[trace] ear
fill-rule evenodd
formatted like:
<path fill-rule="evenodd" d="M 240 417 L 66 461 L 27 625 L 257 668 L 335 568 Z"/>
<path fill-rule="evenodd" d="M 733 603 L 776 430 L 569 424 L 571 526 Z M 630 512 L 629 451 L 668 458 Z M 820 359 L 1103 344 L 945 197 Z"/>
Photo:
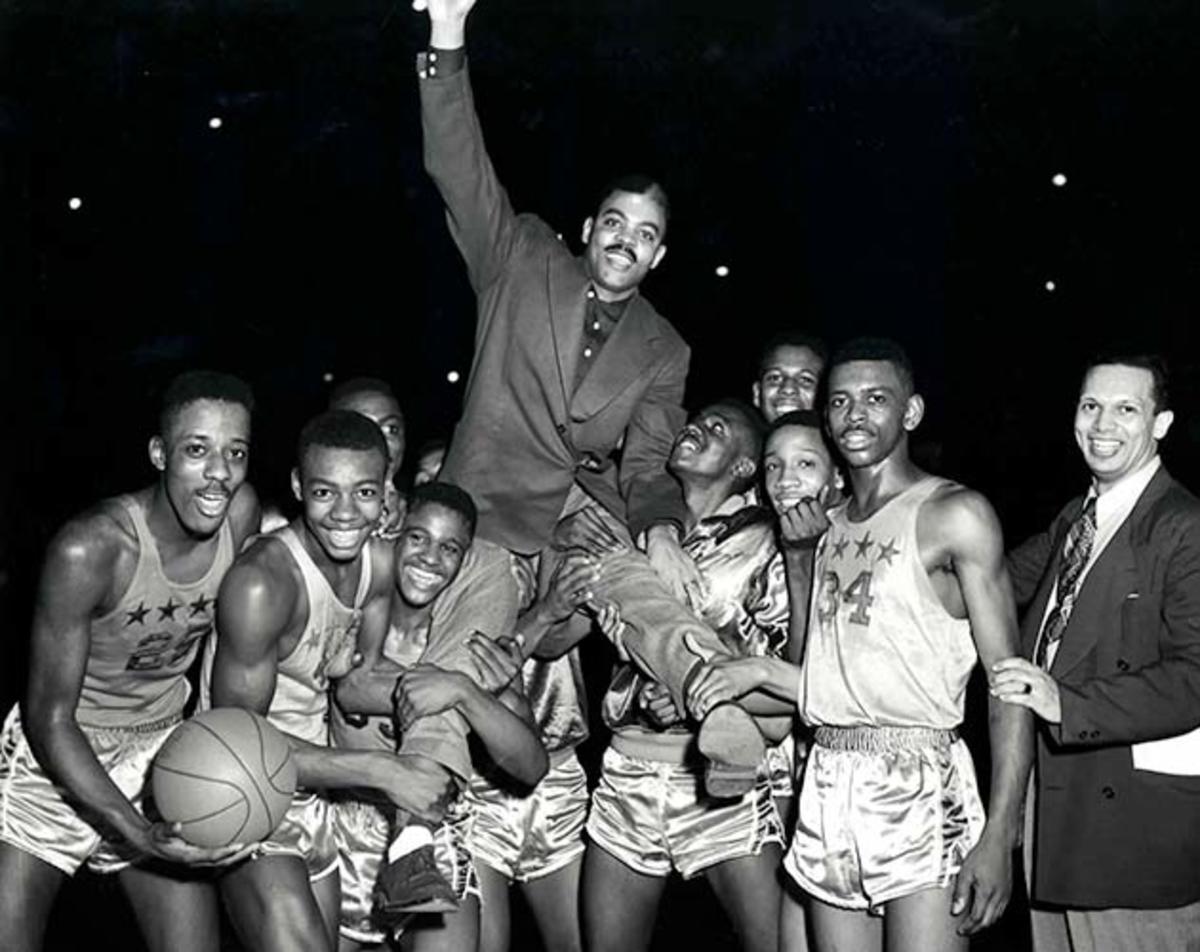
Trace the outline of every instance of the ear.
<path fill-rule="evenodd" d="M 593 217 L 589 216 L 583 223 L 581 236 L 582 240 L 585 245 L 589 242 L 593 230 L 594 222 Z"/>
<path fill-rule="evenodd" d="M 755 461 L 749 457 L 743 456 L 735 463 L 733 470 L 734 475 L 741 479 L 745 479 L 754 475 L 757 470 L 757 465 Z"/>
<path fill-rule="evenodd" d="M 1155 415 L 1152 427 L 1152 434 L 1156 440 L 1162 440 L 1167 434 L 1173 422 L 1174 414 L 1172 410 L 1164 410 Z"/>
<path fill-rule="evenodd" d="M 299 472 L 297 468 L 293 468 L 290 475 L 291 488 L 295 499 L 299 502 L 303 502 L 302 490 L 302 486 Z"/>
<path fill-rule="evenodd" d="M 755 381 L 752 385 L 752 402 L 755 407 L 761 411 L 762 410 L 761 399 L 761 389 L 759 381 Z"/>
<path fill-rule="evenodd" d="M 167 453 L 164 441 L 161 436 L 156 435 L 149 440 L 148 447 L 149 458 L 152 464 L 157 470 L 161 472 L 165 471 L 167 462 Z"/>
<path fill-rule="evenodd" d="M 649 266 L 650 270 L 656 269 L 665 256 L 667 251 L 667 247 L 665 244 L 661 244 L 656 251 Z"/>
<path fill-rule="evenodd" d="M 916 429 L 923 418 L 925 410 L 925 406 L 923 398 L 918 394 L 913 394 L 908 399 L 904 415 L 903 422 L 904 429 L 910 432 Z"/>

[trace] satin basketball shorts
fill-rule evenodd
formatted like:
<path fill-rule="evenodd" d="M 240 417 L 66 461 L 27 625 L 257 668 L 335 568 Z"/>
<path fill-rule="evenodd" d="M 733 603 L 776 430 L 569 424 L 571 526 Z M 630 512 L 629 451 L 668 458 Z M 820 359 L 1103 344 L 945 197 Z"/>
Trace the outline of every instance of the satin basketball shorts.
<path fill-rule="evenodd" d="M 950 884 L 983 830 L 984 814 L 969 750 L 953 731 L 913 728 L 869 727 L 841 728 L 819 727 L 809 751 L 799 794 L 796 828 L 784 865 L 791 877 L 811 895 L 834 906 L 879 912 L 886 902 L 932 887 L 943 888 Z"/>
<path fill-rule="evenodd" d="M 66 801 L 60 788 L 47 777 L 33 755 L 20 721 L 19 709 L 14 706 L 7 716 L 0 737 L 0 840 L 72 876 L 85 861 L 92 870 L 101 873 L 114 873 L 129 866 L 136 858 L 126 844 L 109 842 Z M 127 798 L 141 811 L 151 760 L 180 720 L 178 716 L 133 728 L 81 728 L 104 771 Z"/>

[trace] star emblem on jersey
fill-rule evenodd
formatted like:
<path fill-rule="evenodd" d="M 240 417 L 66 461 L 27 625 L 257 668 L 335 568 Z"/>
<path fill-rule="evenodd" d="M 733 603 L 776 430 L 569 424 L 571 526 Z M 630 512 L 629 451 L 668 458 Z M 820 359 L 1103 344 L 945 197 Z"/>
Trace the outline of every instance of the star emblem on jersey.
<path fill-rule="evenodd" d="M 128 617 L 126 623 L 126 627 L 135 623 L 140 624 L 145 624 L 145 616 L 152 610 L 145 606 L 144 602 L 140 601 L 136 609 L 127 610 Z"/>
<path fill-rule="evenodd" d="M 895 539 L 887 541 L 886 545 L 880 545 L 876 558 L 876 564 L 882 561 L 886 561 L 888 565 L 892 565 L 892 559 L 899 553 L 899 549 L 894 545 Z"/>
<path fill-rule="evenodd" d="M 834 558 L 842 558 L 843 554 L 850 543 L 850 540 L 846 537 L 841 537 L 838 541 L 833 544 L 834 554 Z"/>
<path fill-rule="evenodd" d="M 174 614 L 179 608 L 183 607 L 182 603 L 174 603 L 173 598 L 169 598 L 166 604 L 157 608 L 160 613 L 159 620 L 174 620 Z"/>
<path fill-rule="evenodd" d="M 869 558 L 869 552 L 872 546 L 878 544 L 871 539 L 869 531 L 863 538 L 855 541 L 855 545 L 857 550 L 856 557 L 863 558 Z"/>
<path fill-rule="evenodd" d="M 189 618 L 205 613 L 212 600 L 207 599 L 202 593 L 198 599 L 189 604 L 190 611 Z"/>

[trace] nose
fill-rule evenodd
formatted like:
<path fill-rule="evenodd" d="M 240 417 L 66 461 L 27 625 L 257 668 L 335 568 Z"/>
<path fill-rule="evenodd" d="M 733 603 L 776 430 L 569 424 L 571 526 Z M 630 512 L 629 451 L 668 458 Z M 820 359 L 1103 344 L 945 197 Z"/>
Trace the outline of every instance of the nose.
<path fill-rule="evenodd" d="M 206 479 L 213 481 L 225 481 L 229 479 L 230 473 L 230 469 L 227 461 L 222 453 L 218 452 L 210 453 L 205 466 L 204 473 Z"/>
<path fill-rule="evenodd" d="M 799 381 L 795 378 L 790 376 L 786 376 L 781 379 L 779 386 L 779 392 L 785 394 L 795 394 L 799 392 Z"/>
<path fill-rule="evenodd" d="M 1093 430 L 1103 432 L 1109 430 L 1113 427 L 1115 420 L 1114 410 L 1105 407 L 1101 407 L 1094 418 Z"/>
<path fill-rule="evenodd" d="M 854 422 L 862 420 L 865 416 L 865 408 L 860 402 L 853 400 L 849 400 L 846 406 L 846 411 L 845 415 L 848 421 Z"/>
<path fill-rule="evenodd" d="M 331 515 L 335 521 L 348 522 L 353 521 L 357 515 L 357 510 L 350 495 L 346 494 L 337 494 L 331 511 Z"/>

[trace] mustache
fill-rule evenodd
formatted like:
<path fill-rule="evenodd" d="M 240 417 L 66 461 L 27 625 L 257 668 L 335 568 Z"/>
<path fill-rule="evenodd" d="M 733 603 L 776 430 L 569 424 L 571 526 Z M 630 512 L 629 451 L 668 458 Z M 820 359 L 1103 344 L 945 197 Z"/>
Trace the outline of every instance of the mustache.
<path fill-rule="evenodd" d="M 604 249 L 606 253 L 618 253 L 623 254 L 628 257 L 631 262 L 636 260 L 636 256 L 631 246 L 623 242 L 614 242 L 607 245 Z"/>

